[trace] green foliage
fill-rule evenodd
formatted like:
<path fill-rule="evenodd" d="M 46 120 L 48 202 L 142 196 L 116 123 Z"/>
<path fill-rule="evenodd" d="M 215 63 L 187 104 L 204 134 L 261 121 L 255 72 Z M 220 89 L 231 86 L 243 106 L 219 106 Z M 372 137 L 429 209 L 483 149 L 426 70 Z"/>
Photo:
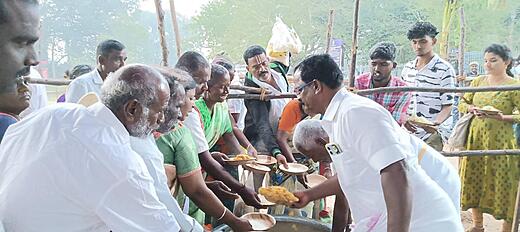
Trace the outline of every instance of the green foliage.
<path fill-rule="evenodd" d="M 60 77 L 64 71 L 78 64 L 96 65 L 95 53 L 97 44 L 106 39 L 117 39 L 127 46 L 128 61 L 133 63 L 138 62 L 152 64 L 159 64 L 161 59 L 161 49 L 159 45 L 159 34 L 157 28 L 157 19 L 155 13 L 141 11 L 138 7 L 141 0 L 95 0 L 81 1 L 59 0 L 47 0 L 41 1 L 42 23 L 42 35 L 39 44 L 40 60 L 49 60 L 48 69 L 51 77 Z M 171 23 L 171 17 L 166 13 L 165 21 L 170 54 L 175 54 L 175 46 Z M 179 19 L 182 27 L 184 19 Z"/>
<path fill-rule="evenodd" d="M 209 49 L 211 55 L 224 51 L 236 62 L 243 63 L 241 56 L 246 47 L 252 44 L 258 44 L 266 46 L 271 34 L 271 29 L 276 16 L 281 16 L 286 24 L 295 28 L 303 42 L 305 47 L 303 52 L 295 57 L 295 63 L 311 53 L 323 53 L 325 46 L 327 19 L 329 9 L 335 9 L 335 15 L 333 37 L 340 38 L 346 42 L 346 53 L 349 54 L 351 41 L 353 1 L 335 0 L 322 1 L 308 0 L 290 0 L 284 1 L 266 0 L 262 1 L 242 0 L 214 0 L 202 10 L 200 15 L 192 19 L 188 37 L 194 48 L 202 48 Z M 406 38 L 406 33 L 412 23 L 422 20 L 430 21 L 440 29 L 442 25 L 443 7 L 443 0 L 362 0 L 360 6 L 360 16 L 358 54 L 358 63 L 365 64 L 367 53 L 371 46 L 380 41 L 386 40 L 395 42 L 399 48 L 398 62 L 402 63 L 414 58 L 414 55 Z M 518 54 L 520 44 L 520 40 L 515 39 L 520 37 L 520 1 L 513 1 L 495 0 L 492 6 L 498 5 L 503 7 L 489 7 L 488 0 L 465 0 L 464 4 L 466 17 L 466 50 L 471 51 L 480 51 L 486 46 L 494 42 L 507 43 Z M 455 49 L 458 45 L 459 31 L 458 27 L 459 19 L 454 17 L 450 28 L 449 47 Z M 512 20 L 511 15 L 515 8 L 519 11 L 519 16 Z"/>
<path fill-rule="evenodd" d="M 271 35 L 271 30 L 277 16 L 281 17 L 285 23 L 297 31 L 304 45 L 303 52 L 294 56 L 294 63 L 298 62 L 308 55 L 324 52 L 329 9 L 335 9 L 333 37 L 343 39 L 345 43 L 345 54 L 348 59 L 352 37 L 353 0 L 288 0 L 284 1 L 266 0 L 261 1 L 245 0 L 213 0 L 204 7 L 199 15 L 190 19 L 179 18 L 183 50 L 208 51 L 211 59 L 215 54 L 225 51 L 236 63 L 243 63 L 242 54 L 246 47 L 253 44 L 259 44 L 265 47 Z M 155 12 L 143 12 L 138 7 L 141 0 L 89 0 L 85 1 L 57 0 L 42 0 L 42 37 L 39 43 L 40 59 L 50 61 L 48 66 L 50 75 L 58 78 L 63 71 L 77 64 L 83 63 L 95 65 L 95 48 L 101 40 L 111 38 L 118 39 L 126 45 L 130 63 L 139 62 L 151 64 L 159 64 L 161 60 L 161 52 Z M 441 28 L 443 13 L 443 0 L 361 0 L 358 53 L 358 65 L 366 65 L 367 52 L 376 43 L 383 40 L 395 42 L 399 49 L 397 61 L 401 64 L 412 59 L 414 54 L 406 37 L 406 33 L 411 24 L 420 20 L 427 20 Z M 466 30 L 466 51 L 481 51 L 490 44 L 495 42 L 508 44 L 516 56 L 520 50 L 520 0 L 465 0 Z M 175 44 L 170 15 L 166 10 L 165 15 L 165 25 L 171 64 L 175 62 Z M 459 20 L 457 15 L 452 21 L 448 44 L 450 49 L 458 47 L 459 29 Z"/>

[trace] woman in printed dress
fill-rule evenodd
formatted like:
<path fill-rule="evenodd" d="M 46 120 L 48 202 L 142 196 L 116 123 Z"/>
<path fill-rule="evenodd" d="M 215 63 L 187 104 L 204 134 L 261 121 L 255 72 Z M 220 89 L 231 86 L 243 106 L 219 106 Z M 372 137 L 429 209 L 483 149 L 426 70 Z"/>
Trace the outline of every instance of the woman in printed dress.
<path fill-rule="evenodd" d="M 511 231 L 511 223 L 513 218 L 518 181 L 520 177 L 520 156 L 489 156 L 467 157 L 462 158 L 460 172 L 462 187 L 462 194 L 461 198 L 462 210 L 472 209 L 473 227 L 467 231 L 474 232 L 484 231 L 482 213 L 492 214 L 498 220 L 505 219 L 502 231 Z M 470 150 L 490 150 L 517 149 L 512 126 L 514 122 L 520 122 L 520 116 L 511 114 L 515 109 L 520 108 L 520 91 L 500 91 L 491 92 L 466 93 L 460 103 L 459 110 L 463 113 L 471 113 L 475 115 L 471 123 L 466 148 Z M 484 51 L 484 58 L 486 74 L 478 77 L 472 81 L 471 87 L 483 87 L 513 85 L 520 84 L 518 80 L 512 79 L 511 67 L 512 58 L 510 50 L 504 45 L 493 44 Z M 486 106 L 492 106 L 502 112 L 494 115 L 481 113 L 477 109 Z"/>

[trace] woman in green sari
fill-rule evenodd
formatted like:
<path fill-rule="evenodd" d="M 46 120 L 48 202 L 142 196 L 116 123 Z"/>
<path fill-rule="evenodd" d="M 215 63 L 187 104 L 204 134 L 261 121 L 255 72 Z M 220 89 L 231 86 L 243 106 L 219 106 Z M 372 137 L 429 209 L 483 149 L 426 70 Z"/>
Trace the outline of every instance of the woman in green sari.
<path fill-rule="evenodd" d="M 233 129 L 232 117 L 229 112 L 226 100 L 229 93 L 230 82 L 230 76 L 228 70 L 220 65 L 212 64 L 210 80 L 208 82 L 208 89 L 202 98 L 195 101 L 195 104 L 201 115 L 206 139 L 211 150 L 214 147 L 219 139 L 222 138 L 230 152 L 231 155 L 235 155 L 247 152 L 250 155 L 256 155 L 256 151 L 248 141 L 247 142 L 246 150 L 242 147 L 234 134 Z"/>

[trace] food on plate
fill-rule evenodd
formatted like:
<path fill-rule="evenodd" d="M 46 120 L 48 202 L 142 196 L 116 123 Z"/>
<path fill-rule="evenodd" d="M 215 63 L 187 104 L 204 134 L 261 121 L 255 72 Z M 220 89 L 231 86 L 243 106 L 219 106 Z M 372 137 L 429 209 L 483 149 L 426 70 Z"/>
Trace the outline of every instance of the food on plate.
<path fill-rule="evenodd" d="M 254 158 L 250 156 L 245 154 L 240 154 L 236 156 L 235 157 L 230 159 L 230 160 L 237 161 L 246 160 L 250 160 Z"/>
<path fill-rule="evenodd" d="M 295 202 L 299 201 L 299 200 L 293 193 L 289 192 L 286 188 L 278 186 L 273 186 L 269 187 L 263 187 L 259 189 L 259 193 L 264 196 L 267 200 L 274 203 L 281 204 L 289 205 Z"/>
<path fill-rule="evenodd" d="M 487 105 L 489 106 L 485 106 L 481 108 L 481 110 L 490 111 L 495 111 L 499 112 L 501 110 L 496 109 L 495 107 L 491 106 Z"/>
<path fill-rule="evenodd" d="M 409 118 L 409 122 L 410 121 L 413 123 L 418 123 L 428 125 L 434 125 L 434 123 L 433 123 L 427 119 L 423 117 L 419 117 L 414 115 Z"/>

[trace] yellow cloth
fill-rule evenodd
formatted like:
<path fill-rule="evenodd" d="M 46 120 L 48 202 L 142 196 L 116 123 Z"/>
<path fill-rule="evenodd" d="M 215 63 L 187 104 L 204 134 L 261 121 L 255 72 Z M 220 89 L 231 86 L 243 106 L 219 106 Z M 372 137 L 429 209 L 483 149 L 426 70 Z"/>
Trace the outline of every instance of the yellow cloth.
<path fill-rule="evenodd" d="M 497 220 L 504 219 L 511 222 L 513 218 L 517 187 L 520 176 L 520 156 L 489 156 L 487 157 L 463 157 L 461 161 L 460 173 L 461 179 L 461 198 L 462 210 L 466 210 L 470 208 L 478 208 L 481 212 L 493 215 Z M 469 150 L 487 150 L 516 149 L 516 145 L 512 125 L 512 123 L 491 119 L 482 119 L 475 117 L 471 123 L 466 148 Z M 477 107 L 492 106 L 502 111 L 504 115 L 511 115 L 516 108 L 520 108 L 520 91 L 503 91 L 501 92 L 490 92 L 468 93 L 464 95 L 464 98 Z M 480 76 L 471 83 L 471 87 L 479 87 L 490 86 L 486 76 Z M 467 113 L 469 105 L 461 101 L 459 107 L 459 111 L 463 113 Z M 501 85 L 512 85 L 520 83 L 518 80 L 510 80 Z M 520 116 L 516 115 L 515 119 L 516 123 L 520 121 Z"/>

